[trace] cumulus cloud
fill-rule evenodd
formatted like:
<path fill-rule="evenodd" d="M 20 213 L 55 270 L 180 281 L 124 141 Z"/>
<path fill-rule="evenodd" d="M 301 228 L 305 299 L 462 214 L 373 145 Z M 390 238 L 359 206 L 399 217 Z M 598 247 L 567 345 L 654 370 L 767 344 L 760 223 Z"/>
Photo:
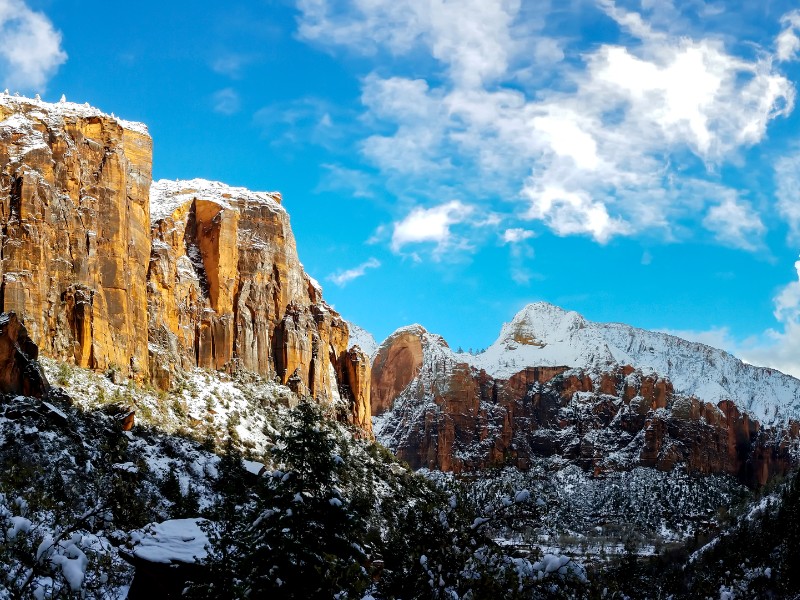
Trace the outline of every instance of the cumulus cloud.
<path fill-rule="evenodd" d="M 329 276 L 327 279 L 331 281 L 338 286 L 343 287 L 348 283 L 365 275 L 368 270 L 377 268 L 381 266 L 381 264 L 379 260 L 373 257 L 356 267 L 345 270 L 341 270 Z"/>
<path fill-rule="evenodd" d="M 60 65 L 66 61 L 67 55 L 61 47 L 62 35 L 54 27 L 51 21 L 43 13 L 34 11 L 22 0 L 0 0 L 0 73 L 4 86 L 13 89 L 43 91 L 48 80 L 53 76 Z"/>
<path fill-rule="evenodd" d="M 519 0 L 465 0 L 466 4 L 434 0 L 300 0 L 300 37 L 317 43 L 377 55 L 384 51 L 396 57 L 427 55 L 433 63 L 413 79 L 400 72 L 375 71 L 363 79 L 364 118 L 378 130 L 363 141 L 361 152 L 390 179 L 432 190 L 431 202 L 439 192 L 438 183 L 458 181 L 458 187 L 472 196 L 516 198 L 513 219 L 538 221 L 559 235 L 586 235 L 603 244 L 613 238 L 661 229 L 668 238 L 682 220 L 706 225 L 721 243 L 752 250 L 764 224 L 754 208 L 742 200 L 718 201 L 737 192 L 723 189 L 716 199 L 706 195 L 703 181 L 724 188 L 718 175 L 721 165 L 739 159 L 742 150 L 763 141 L 770 121 L 789 114 L 794 108 L 795 88 L 775 65 L 796 52 L 788 36 L 795 31 L 796 14 L 784 16 L 782 39 L 776 40 L 775 55 L 761 47 L 748 58 L 732 53 L 717 36 L 690 36 L 655 26 L 640 13 L 605 0 L 596 3 L 603 15 L 619 29 L 625 42 L 606 43 L 567 57 L 564 42 L 546 34 L 545 17 L 534 19 Z M 537 69 L 552 76 L 548 83 L 529 91 L 520 83 L 539 55 L 548 57 Z M 744 226 L 735 227 L 735 215 L 747 218 Z M 548 14 L 548 3 L 540 2 L 542 16 Z"/>
<path fill-rule="evenodd" d="M 465 241 L 455 236 L 452 230 L 453 226 L 464 222 L 473 214 L 474 208 L 455 200 L 430 208 L 417 207 L 405 216 L 401 221 L 394 223 L 391 244 L 393 251 L 398 252 L 406 245 L 420 243 L 434 243 L 438 253 L 454 245 L 464 245 Z"/>
<path fill-rule="evenodd" d="M 212 102 L 214 111 L 224 115 L 231 115 L 236 113 L 240 110 L 241 104 L 239 94 L 232 88 L 224 88 L 215 92 L 212 96 Z"/>

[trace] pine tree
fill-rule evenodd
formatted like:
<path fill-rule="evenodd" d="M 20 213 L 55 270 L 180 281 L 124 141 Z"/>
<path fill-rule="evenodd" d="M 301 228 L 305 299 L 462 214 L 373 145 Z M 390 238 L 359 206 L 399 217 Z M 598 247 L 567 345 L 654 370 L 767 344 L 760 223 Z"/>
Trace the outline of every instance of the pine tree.
<path fill-rule="evenodd" d="M 276 463 L 285 466 L 286 472 L 279 471 L 266 481 L 259 495 L 259 512 L 253 527 L 252 543 L 255 551 L 246 558 L 244 566 L 252 597 L 277 596 L 287 598 L 333 597 L 337 593 L 357 594 L 367 588 L 368 578 L 361 564 L 366 557 L 361 545 L 365 529 L 362 520 L 348 505 L 337 486 L 337 472 L 344 462 L 336 453 L 336 437 L 317 405 L 304 400 L 292 412 L 292 417 L 285 430 L 281 444 L 272 452 Z"/>

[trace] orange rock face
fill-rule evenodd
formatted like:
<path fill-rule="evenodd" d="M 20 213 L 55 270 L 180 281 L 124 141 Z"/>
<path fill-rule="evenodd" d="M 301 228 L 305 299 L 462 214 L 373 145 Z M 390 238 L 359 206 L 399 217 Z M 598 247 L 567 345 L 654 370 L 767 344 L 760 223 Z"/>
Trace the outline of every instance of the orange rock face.
<path fill-rule="evenodd" d="M 323 400 L 333 400 L 338 365 L 347 348 L 348 334 L 346 323 L 322 300 L 320 287 L 304 273 L 298 258 L 288 216 L 278 194 L 258 193 L 200 180 L 180 182 L 155 182 L 152 190 L 153 242 L 149 273 L 150 367 L 161 387 L 168 387 L 173 366 L 232 370 L 242 368 L 269 376 L 277 375 L 283 384 L 292 379 L 299 392 Z"/>
<path fill-rule="evenodd" d="M 1 310 L 17 312 L 44 353 L 89 368 L 104 369 L 112 365 L 143 380 L 147 375 L 147 330 L 141 326 L 147 316 L 146 267 L 150 251 L 148 197 L 151 174 L 151 139 L 144 130 L 76 105 L 55 105 L 5 96 L 0 99 L 0 220 L 3 228 Z"/>
<path fill-rule="evenodd" d="M 419 372 L 423 360 L 421 334 L 424 330 L 420 327 L 410 327 L 407 331 L 395 332 L 381 347 L 373 361 L 372 370 L 371 393 L 371 405 L 372 414 L 377 416 L 390 409 L 394 400 L 403 391 Z"/>
<path fill-rule="evenodd" d="M 259 193 L 200 180 L 151 184 L 152 142 L 144 126 L 119 120 L 86 106 L 64 103 L 57 104 L 0 95 L 0 220 L 2 224 L 0 310 L 17 312 L 44 354 L 88 368 L 103 370 L 113 366 L 128 375 L 167 389 L 177 372 L 195 367 L 232 371 L 244 369 L 294 385 L 298 393 L 329 403 L 340 398 L 339 386 L 346 388 L 352 423 L 370 429 L 370 376 L 367 357 L 348 349 L 349 332 L 345 321 L 323 300 L 321 288 L 305 273 L 299 260 L 288 216 L 277 193 Z"/>
<path fill-rule="evenodd" d="M 370 397 L 371 371 L 370 358 L 357 346 L 353 346 L 340 358 L 340 365 L 341 379 L 344 383 L 342 390 L 345 399 L 351 403 L 350 414 L 351 423 L 368 432 L 372 432 Z"/>
<path fill-rule="evenodd" d="M 655 375 L 645 375 L 627 366 L 595 374 L 561 367 L 529 367 L 502 381 L 462 363 L 450 352 L 437 352 L 437 341 L 420 328 L 389 337 L 374 359 L 386 379 L 379 378 L 373 368 L 373 399 L 378 399 L 384 412 L 376 435 L 414 468 L 424 467 L 461 472 L 508 464 L 526 469 L 534 457 L 560 456 L 594 473 L 645 466 L 669 471 L 679 464 L 696 473 L 728 473 L 751 485 L 763 484 L 775 475 L 787 472 L 795 462 L 790 449 L 798 438 L 799 427 L 787 427 L 787 431 L 765 431 L 728 401 L 716 406 L 696 399 L 676 396 L 671 382 Z M 409 359 L 409 348 L 419 349 L 422 358 Z M 393 391 L 407 382 L 398 394 Z M 399 367 L 391 362 L 397 356 Z"/>

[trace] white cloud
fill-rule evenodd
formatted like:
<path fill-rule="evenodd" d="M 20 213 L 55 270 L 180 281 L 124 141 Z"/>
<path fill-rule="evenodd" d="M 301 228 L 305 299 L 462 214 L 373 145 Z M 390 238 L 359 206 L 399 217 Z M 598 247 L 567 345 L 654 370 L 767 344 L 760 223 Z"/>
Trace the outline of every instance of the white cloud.
<path fill-rule="evenodd" d="M 219 74 L 224 75 L 233 79 L 237 79 L 241 77 L 245 67 L 253 61 L 254 57 L 249 55 L 234 53 L 225 53 L 216 57 L 211 61 L 210 66 L 213 71 Z"/>
<path fill-rule="evenodd" d="M 620 219 L 609 217 L 606 205 L 602 202 L 592 200 L 590 195 L 583 191 L 568 191 L 557 185 L 542 186 L 534 180 L 532 185 L 526 189 L 525 193 L 531 200 L 530 207 L 526 214 L 528 218 L 542 220 L 558 235 L 565 236 L 576 234 L 589 234 L 600 243 L 605 243 L 614 235 L 628 233 L 630 226 Z"/>
<path fill-rule="evenodd" d="M 780 61 L 789 61 L 797 59 L 798 51 L 800 51 L 800 38 L 797 33 L 800 28 L 800 11 L 794 10 L 784 15 L 781 19 L 781 23 L 784 27 L 780 34 L 776 37 L 776 58 Z"/>
<path fill-rule="evenodd" d="M 31 10 L 23 0 L 0 0 L 0 75 L 4 86 L 13 89 L 43 91 L 47 82 L 55 73 L 59 66 L 66 61 L 67 55 L 61 47 L 62 34 L 54 28 L 52 22 L 42 13 Z"/>
<path fill-rule="evenodd" d="M 237 113 L 240 109 L 241 105 L 239 94 L 232 88 L 224 88 L 215 92 L 212 97 L 213 110 L 221 114 L 230 115 Z"/>
<path fill-rule="evenodd" d="M 463 245 L 465 241 L 455 238 L 451 229 L 452 226 L 466 221 L 474 211 L 473 207 L 457 201 L 451 201 L 431 208 L 415 208 L 402 220 L 394 224 L 391 245 L 393 251 L 398 252 L 407 244 L 434 242 L 438 253 L 455 244 Z"/>
<path fill-rule="evenodd" d="M 740 200 L 734 196 L 730 195 L 717 204 L 711 207 L 703 221 L 703 225 L 715 234 L 716 239 L 724 244 L 748 250 L 754 250 L 762 244 L 762 237 L 766 229 L 757 213 L 753 210 L 749 203 Z"/>
<path fill-rule="evenodd" d="M 342 287 L 352 281 L 365 275 L 367 270 L 377 268 L 381 266 L 380 261 L 373 257 L 354 268 L 339 271 L 326 278 L 338 286 Z"/>
<path fill-rule="evenodd" d="M 564 61 L 565 44 L 543 33 L 548 7 L 543 1 L 540 18 L 531 21 L 518 0 L 466 0 L 462 3 L 433 0 L 301 0 L 300 35 L 306 40 L 356 51 L 418 57 L 423 51 L 434 61 L 426 73 L 424 62 L 415 61 L 417 78 L 377 71 L 364 78 L 362 97 L 367 121 L 381 130 L 364 140 L 361 151 L 397 187 L 413 185 L 434 200 L 451 181 L 464 193 L 483 198 L 501 197 L 516 200 L 515 218 L 540 220 L 558 235 L 587 235 L 602 243 L 616 236 L 661 230 L 662 238 L 686 231 L 685 224 L 704 220 L 720 242 L 746 248 L 763 232 L 763 223 L 750 206 L 740 200 L 720 203 L 719 198 L 737 193 L 719 183 L 719 166 L 739 159 L 741 150 L 764 140 L 769 122 L 794 110 L 794 85 L 775 68 L 775 57 L 761 47 L 749 59 L 732 54 L 716 36 L 692 37 L 655 27 L 639 13 L 622 8 L 610 0 L 599 2 L 607 17 L 636 39 L 625 43 L 605 43 Z M 550 88 L 520 89 L 519 78 L 529 71 L 539 51 L 556 62 L 535 67 L 554 76 Z M 735 212 L 748 220 L 738 229 L 731 220 Z M 712 197 L 706 193 L 711 183 L 723 194 Z"/>
<path fill-rule="evenodd" d="M 331 45 L 349 46 L 362 52 L 374 53 L 381 47 L 398 56 L 409 54 L 421 44 L 437 60 L 449 65 L 448 74 L 458 86 L 475 87 L 494 80 L 505 74 L 514 56 L 525 48 L 519 44 L 512 30 L 512 24 L 521 7 L 521 0 L 462 0 L 456 3 L 437 0 L 356 0 L 352 2 L 340 2 L 324 0 L 299 0 L 297 4 L 302 14 L 298 33 L 303 38 Z M 552 60 L 556 54 L 552 43 L 540 49 L 539 54 L 543 59 Z"/>
<path fill-rule="evenodd" d="M 796 377 L 800 377 L 800 260 L 794 264 L 798 279 L 787 284 L 776 296 L 774 300 L 774 315 L 783 330 L 769 329 L 762 336 L 744 342 L 739 352 L 743 359 L 753 364 L 772 367 Z"/>
<path fill-rule="evenodd" d="M 510 228 L 505 230 L 502 237 L 504 244 L 515 244 L 531 238 L 535 235 L 533 231 L 527 230 L 520 228 Z"/>

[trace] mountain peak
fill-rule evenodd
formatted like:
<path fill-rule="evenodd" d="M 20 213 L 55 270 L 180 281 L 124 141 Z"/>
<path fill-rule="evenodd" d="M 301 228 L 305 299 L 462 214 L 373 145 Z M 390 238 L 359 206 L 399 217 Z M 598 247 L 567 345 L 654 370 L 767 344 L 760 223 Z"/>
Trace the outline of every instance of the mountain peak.
<path fill-rule="evenodd" d="M 571 332 L 582 329 L 587 326 L 587 321 L 578 313 L 574 311 L 569 311 L 547 302 L 540 301 L 528 304 L 516 314 L 510 323 L 504 325 L 498 342 L 502 342 L 523 345 L 529 345 L 542 347 L 552 341 L 561 341 L 568 337 Z"/>

